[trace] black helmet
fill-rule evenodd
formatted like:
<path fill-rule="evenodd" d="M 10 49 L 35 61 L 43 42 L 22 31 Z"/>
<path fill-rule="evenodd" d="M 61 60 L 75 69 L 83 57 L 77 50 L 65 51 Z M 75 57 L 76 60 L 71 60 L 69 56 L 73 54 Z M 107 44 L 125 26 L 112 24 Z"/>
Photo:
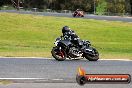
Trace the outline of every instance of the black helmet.
<path fill-rule="evenodd" d="M 69 32 L 70 30 L 71 29 L 67 26 L 65 26 L 62 28 L 62 32 L 64 35 L 65 32 Z"/>

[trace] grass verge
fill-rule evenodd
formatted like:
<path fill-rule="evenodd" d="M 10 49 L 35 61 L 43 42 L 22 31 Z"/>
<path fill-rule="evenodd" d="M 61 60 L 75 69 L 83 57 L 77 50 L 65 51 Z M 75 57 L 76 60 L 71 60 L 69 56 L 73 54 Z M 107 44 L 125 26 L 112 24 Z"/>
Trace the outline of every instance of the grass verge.
<path fill-rule="evenodd" d="M 117 22 L 107 21 L 103 21 L 87 19 L 74 18 L 58 17 L 43 16 L 27 15 L 20 14 L 4 13 L 0 13 L 0 56 L 13 57 L 17 56 L 24 57 L 30 56 L 35 57 L 51 57 L 50 51 L 54 45 L 53 44 L 55 38 L 61 35 L 61 28 L 66 25 L 70 26 L 80 37 L 82 39 L 91 41 L 92 45 L 100 52 L 100 58 L 114 58 L 119 59 L 121 58 L 132 59 L 132 25 L 131 23 Z"/>

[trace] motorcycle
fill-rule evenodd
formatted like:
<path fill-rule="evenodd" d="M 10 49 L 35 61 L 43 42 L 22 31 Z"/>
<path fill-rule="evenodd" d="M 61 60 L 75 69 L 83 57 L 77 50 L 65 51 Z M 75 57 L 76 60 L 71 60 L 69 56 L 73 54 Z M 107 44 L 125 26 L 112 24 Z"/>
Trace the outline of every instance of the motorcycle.
<path fill-rule="evenodd" d="M 73 16 L 74 17 L 84 17 L 84 12 L 82 11 L 76 11 L 72 14 Z"/>
<path fill-rule="evenodd" d="M 81 40 L 79 41 L 79 45 L 76 45 L 71 42 L 71 40 L 65 39 L 62 37 L 58 37 L 60 38 L 56 38 L 55 43 L 54 41 L 55 47 L 54 46 L 51 52 L 52 56 L 58 61 L 63 61 L 67 58 L 71 59 L 74 58 L 74 59 L 77 58 L 81 57 L 82 59 L 82 57 L 85 58 L 90 61 L 97 61 L 99 58 L 99 54 L 97 50 L 95 48 L 91 47 L 91 43 L 89 41 L 85 40 Z"/>

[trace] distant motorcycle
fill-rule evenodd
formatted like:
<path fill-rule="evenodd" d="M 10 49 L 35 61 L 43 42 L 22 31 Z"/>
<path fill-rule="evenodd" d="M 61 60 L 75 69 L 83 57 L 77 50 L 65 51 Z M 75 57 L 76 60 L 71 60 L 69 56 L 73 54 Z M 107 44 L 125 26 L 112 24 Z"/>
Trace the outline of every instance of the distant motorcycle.
<path fill-rule="evenodd" d="M 73 16 L 74 17 L 84 17 L 84 12 L 82 11 L 76 11 L 72 14 Z"/>
<path fill-rule="evenodd" d="M 83 57 L 84 59 L 84 56 L 87 60 L 92 61 L 97 61 L 99 58 L 99 54 L 97 50 L 95 48 L 91 47 L 91 43 L 88 41 L 84 40 L 80 40 L 80 43 L 79 41 L 80 46 L 78 46 L 74 44 L 69 40 L 67 39 L 65 39 L 62 37 L 58 38 L 57 37 L 55 43 L 54 41 L 55 46 L 52 50 L 51 53 L 54 58 L 59 61 L 63 61 L 67 58 L 71 59 L 72 58 L 76 58 Z"/>

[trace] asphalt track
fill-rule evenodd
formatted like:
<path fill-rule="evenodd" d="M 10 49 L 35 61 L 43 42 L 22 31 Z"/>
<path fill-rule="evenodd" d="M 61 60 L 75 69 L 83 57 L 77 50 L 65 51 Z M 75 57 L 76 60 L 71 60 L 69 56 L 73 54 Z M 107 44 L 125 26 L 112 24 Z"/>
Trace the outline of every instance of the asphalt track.
<path fill-rule="evenodd" d="M 3 79 L 7 80 L 7 79 L 13 82 L 12 84 L 4 85 L 0 85 L 0 88 L 63 88 L 80 88 L 80 87 L 76 82 L 76 76 L 78 67 L 80 67 L 80 66 L 84 68 L 88 74 L 128 74 L 132 75 L 132 61 L 113 60 L 100 60 L 96 62 L 91 62 L 87 60 L 68 60 L 60 62 L 57 61 L 53 59 L 39 58 L 16 58 L 0 58 L 0 81 L 5 80 Z M 109 88 L 113 87 L 114 88 L 132 88 L 132 83 L 128 84 L 87 84 L 82 87 L 87 88 L 107 88 L 105 87 Z"/>
<path fill-rule="evenodd" d="M 100 20 L 113 21 L 117 21 L 126 22 L 130 22 L 131 24 L 132 20 L 132 17 L 128 17 L 114 16 L 101 16 L 88 14 L 84 16 L 83 19 L 91 19 Z M 38 15 L 51 16 L 64 17 L 68 17 L 73 18 L 71 13 L 37 13 Z M 76 16 L 76 18 L 77 18 L 77 17 Z M 79 18 L 80 18 L 80 17 L 79 16 Z"/>
<path fill-rule="evenodd" d="M 132 17 L 128 17 L 124 16 L 125 17 L 117 16 L 101 16 L 89 14 L 86 14 L 84 18 L 83 16 L 83 19 L 90 19 L 101 20 L 114 21 L 128 22 L 132 23 Z M 72 13 L 59 13 L 45 12 L 38 12 L 24 11 L 23 11 L 9 10 L 0 10 L 0 12 L 5 12 L 14 13 L 27 14 L 41 15 L 44 16 L 50 16 L 63 17 L 68 17 L 73 18 Z"/>

